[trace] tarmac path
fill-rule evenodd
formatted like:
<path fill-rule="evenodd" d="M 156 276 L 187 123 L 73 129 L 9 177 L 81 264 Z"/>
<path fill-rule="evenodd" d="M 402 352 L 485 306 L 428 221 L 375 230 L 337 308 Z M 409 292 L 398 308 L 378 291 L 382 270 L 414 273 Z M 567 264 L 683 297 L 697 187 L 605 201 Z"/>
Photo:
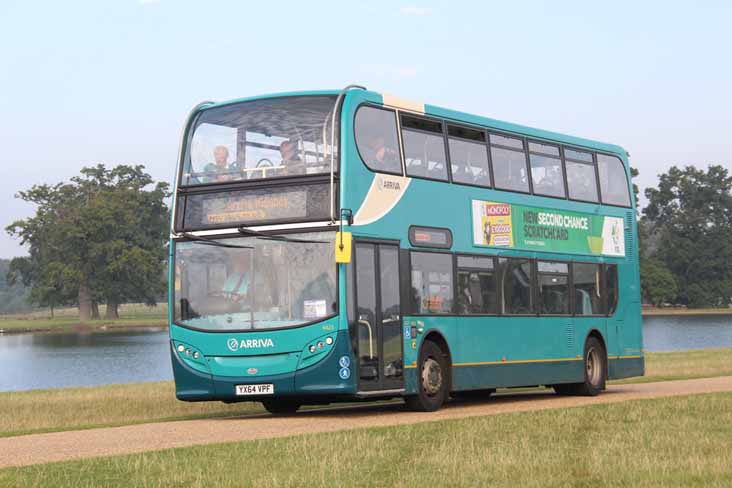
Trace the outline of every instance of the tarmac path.
<path fill-rule="evenodd" d="M 120 455 L 187 446 L 282 437 L 381 426 L 391 426 L 478 416 L 613 403 L 634 400 L 707 393 L 732 391 L 732 376 L 723 377 L 609 386 L 607 391 L 596 397 L 556 396 L 551 390 L 501 394 L 480 400 L 452 402 L 435 413 L 418 413 L 407 411 L 401 402 L 376 405 L 371 404 L 304 411 L 291 416 L 277 417 L 264 414 L 254 416 L 176 421 L 29 435 L 0 438 L 0 468 L 37 464 L 94 457 Z"/>

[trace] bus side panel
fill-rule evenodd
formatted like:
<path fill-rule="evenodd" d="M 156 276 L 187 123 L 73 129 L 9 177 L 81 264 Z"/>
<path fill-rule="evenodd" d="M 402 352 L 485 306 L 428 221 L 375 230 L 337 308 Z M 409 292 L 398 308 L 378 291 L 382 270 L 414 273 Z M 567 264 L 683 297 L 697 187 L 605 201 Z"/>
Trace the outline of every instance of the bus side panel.
<path fill-rule="evenodd" d="M 503 387 L 515 387 L 545 385 L 578 382 L 577 378 L 581 378 L 583 373 L 583 366 L 581 361 L 549 361 L 538 365 L 534 362 L 526 362 L 473 365 L 457 365 L 453 370 L 454 391 L 498 388 Z"/>
<path fill-rule="evenodd" d="M 642 345 L 642 320 L 640 303 L 635 302 L 625 304 L 624 311 L 623 320 L 617 320 L 616 322 L 619 333 L 620 346 L 618 355 L 609 358 L 609 368 L 608 375 L 610 379 L 616 379 L 639 376 L 643 376 L 645 372 L 644 355 Z"/>
<path fill-rule="evenodd" d="M 582 368 L 579 362 L 574 330 L 571 317 L 485 317 L 460 317 L 460 341 L 454 354 L 454 390 L 469 390 L 511 386 L 564 383 L 582 380 Z"/>

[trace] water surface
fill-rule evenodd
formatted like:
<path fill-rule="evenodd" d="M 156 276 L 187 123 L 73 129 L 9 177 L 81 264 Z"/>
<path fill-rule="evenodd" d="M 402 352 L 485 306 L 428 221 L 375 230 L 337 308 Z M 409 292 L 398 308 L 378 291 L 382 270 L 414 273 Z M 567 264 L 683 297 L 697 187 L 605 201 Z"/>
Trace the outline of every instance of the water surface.
<path fill-rule="evenodd" d="M 167 330 L 135 331 L 121 331 L 74 333 L 46 333 L 11 335 L 0 335 L 0 391 L 10 391 L 167 380 L 172 379 Z M 653 316 L 644 318 L 644 346 L 647 351 L 667 351 L 721 347 L 732 347 L 732 315 L 701 315 L 697 316 Z"/>

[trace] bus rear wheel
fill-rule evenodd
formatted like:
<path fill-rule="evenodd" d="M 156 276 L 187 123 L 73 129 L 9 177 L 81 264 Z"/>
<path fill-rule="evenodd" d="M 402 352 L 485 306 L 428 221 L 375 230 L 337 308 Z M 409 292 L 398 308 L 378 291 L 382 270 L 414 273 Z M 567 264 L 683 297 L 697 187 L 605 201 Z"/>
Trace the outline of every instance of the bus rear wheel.
<path fill-rule="evenodd" d="M 601 342 L 595 336 L 590 336 L 585 343 L 583 364 L 584 374 L 584 381 L 580 383 L 553 385 L 555 392 L 561 395 L 596 396 L 605 389 L 607 376 L 607 358 L 605 349 Z"/>
<path fill-rule="evenodd" d="M 283 415 L 292 414 L 298 411 L 301 405 L 298 401 L 280 399 L 278 400 L 266 400 L 262 401 L 264 408 L 270 413 L 274 415 Z"/>
<path fill-rule="evenodd" d="M 418 394 L 405 397 L 405 403 L 410 410 L 426 412 L 434 411 L 440 408 L 446 400 L 449 392 L 449 362 L 446 354 L 438 345 L 431 341 L 427 341 L 423 345 L 418 363 Z"/>

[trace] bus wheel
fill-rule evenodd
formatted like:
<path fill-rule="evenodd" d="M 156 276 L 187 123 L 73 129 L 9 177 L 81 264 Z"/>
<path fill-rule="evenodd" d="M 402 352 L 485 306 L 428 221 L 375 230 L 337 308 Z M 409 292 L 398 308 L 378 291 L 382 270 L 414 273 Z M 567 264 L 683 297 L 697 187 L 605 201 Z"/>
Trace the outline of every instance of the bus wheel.
<path fill-rule="evenodd" d="M 590 336 L 585 343 L 583 364 L 584 366 L 584 379 L 583 383 L 554 385 L 554 390 L 561 395 L 570 395 L 595 396 L 605 389 L 605 385 L 607 376 L 607 367 L 606 352 L 601 342 L 595 337 Z"/>
<path fill-rule="evenodd" d="M 405 397 L 405 403 L 409 409 L 417 411 L 434 411 L 440 408 L 447 398 L 450 372 L 445 352 L 434 342 L 428 341 L 423 344 L 420 356 L 418 374 L 418 394 Z"/>
<path fill-rule="evenodd" d="M 277 400 L 268 400 L 262 401 L 264 408 L 270 413 L 274 415 L 280 415 L 293 414 L 300 408 L 301 404 L 292 400 L 288 400 L 281 399 Z"/>

